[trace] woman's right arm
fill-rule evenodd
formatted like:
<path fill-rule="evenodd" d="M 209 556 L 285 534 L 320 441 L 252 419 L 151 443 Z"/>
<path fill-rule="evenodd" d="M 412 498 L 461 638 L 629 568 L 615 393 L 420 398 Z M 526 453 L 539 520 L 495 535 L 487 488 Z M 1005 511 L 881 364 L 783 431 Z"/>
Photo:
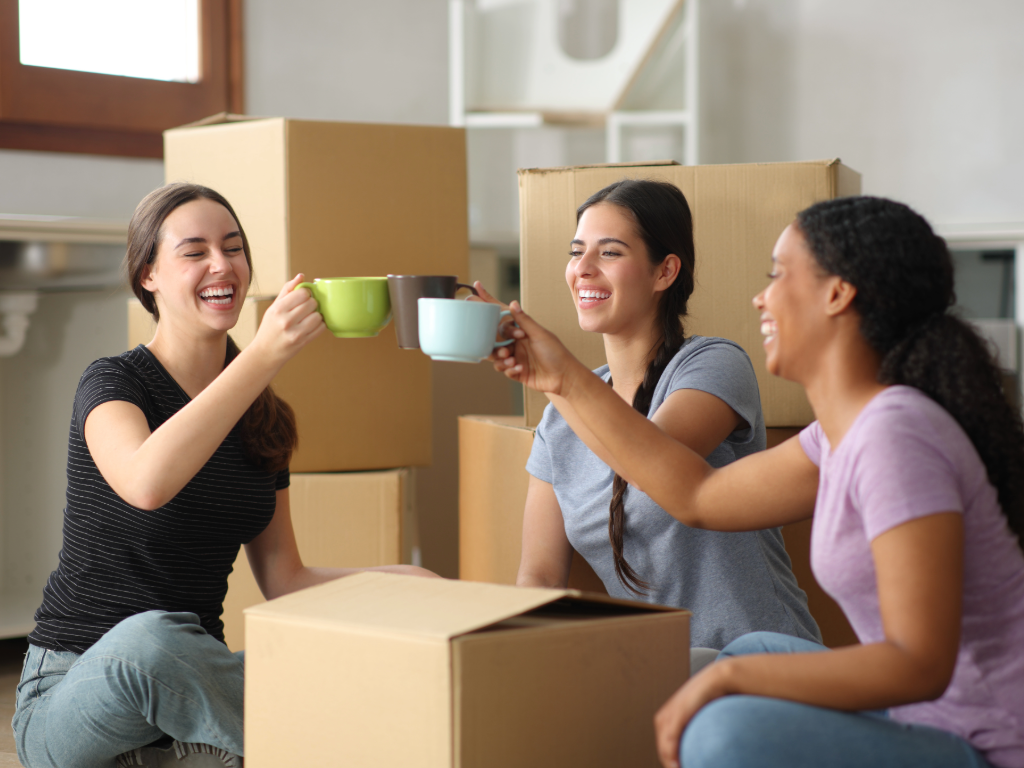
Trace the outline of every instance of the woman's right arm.
<path fill-rule="evenodd" d="M 625 476 L 676 519 L 691 527 L 727 531 L 747 531 L 779 526 L 812 516 L 818 483 L 818 468 L 806 455 L 795 437 L 772 449 L 746 457 L 716 471 L 696 453 L 672 437 L 635 410 L 569 353 L 556 337 L 534 321 L 514 302 L 511 308 L 518 327 L 511 332 L 517 339 L 512 356 L 495 364 L 497 368 L 526 386 L 563 397 L 586 426 L 589 440 L 597 441 L 602 452 L 610 454 Z"/>
<path fill-rule="evenodd" d="M 255 338 L 209 385 L 183 408 L 151 433 L 144 414 L 137 406 L 125 401 L 108 401 L 91 410 L 84 426 L 85 440 L 98 469 L 111 487 L 125 502 L 141 509 L 153 510 L 166 504 L 196 475 L 256 398 L 286 362 L 323 329 L 323 322 L 308 291 L 292 291 L 303 278 L 300 274 L 285 286 L 265 315 Z"/>
<path fill-rule="evenodd" d="M 562 513 L 552 485 L 531 475 L 524 513 L 521 561 L 516 582 L 517 586 L 565 588 L 568 584 L 573 551 L 566 535 Z"/>

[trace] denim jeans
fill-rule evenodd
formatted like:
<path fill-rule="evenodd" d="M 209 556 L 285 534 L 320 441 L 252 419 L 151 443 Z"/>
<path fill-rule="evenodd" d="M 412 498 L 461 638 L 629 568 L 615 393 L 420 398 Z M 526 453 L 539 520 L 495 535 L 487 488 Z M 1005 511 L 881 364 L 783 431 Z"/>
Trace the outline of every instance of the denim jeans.
<path fill-rule="evenodd" d="M 50 651 L 30 644 L 17 694 L 16 712 L 12 723 L 19 759 L 26 768 L 113 768 L 117 755 L 169 736 L 180 741 L 210 744 L 239 755 L 243 754 L 243 652 L 232 654 L 225 645 L 206 633 L 195 614 L 151 611 L 128 618 L 114 627 L 83 654 Z"/>
<path fill-rule="evenodd" d="M 983 756 L 964 740 L 948 732 L 926 726 L 901 723 L 889 719 L 884 711 L 864 712 L 846 712 L 758 696 L 736 695 L 717 699 L 703 708 L 688 725 L 681 740 L 680 761 L 685 768 L 731 767 L 786 768 L 918 768 L 992 768 Z M 757 632 L 738 638 L 723 649 L 719 658 L 759 653 L 797 653 L 828 650 L 823 646 L 806 640 L 768 632 Z"/>

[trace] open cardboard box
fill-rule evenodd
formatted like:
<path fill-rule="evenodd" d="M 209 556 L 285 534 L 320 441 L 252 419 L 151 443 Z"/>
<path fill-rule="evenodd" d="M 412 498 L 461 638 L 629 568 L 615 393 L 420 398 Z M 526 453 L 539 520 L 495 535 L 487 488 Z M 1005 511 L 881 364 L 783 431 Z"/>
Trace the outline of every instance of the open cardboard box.
<path fill-rule="evenodd" d="M 423 768 L 534 768 L 657 766 L 652 716 L 688 676 L 689 612 L 568 590 L 529 589 L 367 572 L 315 587 L 248 609 L 245 706 L 246 762 L 248 768 L 335 765 L 357 768 L 412 766 Z"/>
<path fill-rule="evenodd" d="M 750 356 L 758 380 L 766 427 L 794 427 L 807 425 L 814 417 L 801 387 L 767 374 L 758 314 L 751 305 L 751 298 L 766 286 L 773 244 L 799 211 L 815 202 L 860 193 L 860 175 L 835 160 L 735 165 L 682 166 L 670 163 L 643 163 L 523 170 L 519 171 L 522 299 L 525 310 L 559 337 L 572 353 L 592 370 L 606 363 L 601 335 L 581 330 L 564 275 L 569 245 L 576 228 L 575 209 L 597 190 L 623 178 L 651 178 L 673 183 L 683 191 L 693 215 L 696 254 L 696 285 L 684 324 L 686 335 L 720 336 L 740 344 Z M 527 389 L 525 401 L 526 425 L 537 426 L 547 401 L 543 394 Z"/>

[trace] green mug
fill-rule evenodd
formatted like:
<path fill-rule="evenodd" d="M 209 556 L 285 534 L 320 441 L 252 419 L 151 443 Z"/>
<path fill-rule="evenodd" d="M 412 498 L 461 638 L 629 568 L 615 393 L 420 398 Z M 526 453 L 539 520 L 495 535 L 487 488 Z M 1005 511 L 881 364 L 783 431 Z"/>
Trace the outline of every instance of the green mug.
<path fill-rule="evenodd" d="M 375 337 L 392 319 L 387 277 L 338 277 L 334 278 L 318 278 L 313 281 L 298 284 L 296 288 L 308 288 L 318 305 L 318 309 L 328 329 L 338 338 L 358 338 Z"/>

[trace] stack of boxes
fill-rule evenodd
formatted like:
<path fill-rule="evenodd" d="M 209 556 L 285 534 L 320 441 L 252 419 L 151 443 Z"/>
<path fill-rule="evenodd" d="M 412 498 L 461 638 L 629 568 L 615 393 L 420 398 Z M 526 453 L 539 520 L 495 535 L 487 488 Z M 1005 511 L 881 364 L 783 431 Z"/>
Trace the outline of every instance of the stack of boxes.
<path fill-rule="evenodd" d="M 687 334 L 725 337 L 741 344 L 752 360 L 757 377 L 770 447 L 783 441 L 814 418 L 801 386 L 767 374 L 758 315 L 750 300 L 766 286 L 774 242 L 799 211 L 815 202 L 860 193 L 860 175 L 835 161 L 711 166 L 683 166 L 665 163 L 520 170 L 521 278 L 523 306 L 537 321 L 556 334 L 575 356 L 592 370 L 606 363 L 601 335 L 582 331 L 564 278 L 566 254 L 576 228 L 575 210 L 594 192 L 622 178 L 651 178 L 670 182 L 682 189 L 693 215 L 696 252 L 696 285 L 684 325 Z M 514 583 L 519 557 L 523 508 L 529 477 L 524 468 L 534 431 L 548 402 L 544 395 L 527 389 L 522 419 L 470 416 L 460 418 L 460 578 L 501 583 Z M 856 641 L 839 607 L 818 587 L 810 571 L 808 559 L 809 521 L 785 528 L 784 535 L 800 586 L 808 592 L 810 607 L 829 646 Z"/>
<path fill-rule="evenodd" d="M 165 132 L 165 180 L 197 182 L 217 190 L 231 202 L 250 242 L 254 271 L 252 287 L 232 337 L 243 348 L 254 336 L 261 317 L 286 282 L 300 271 L 308 278 L 397 274 L 466 274 L 468 267 L 465 131 L 453 128 L 320 122 L 283 119 L 241 119 L 223 115 L 209 122 Z M 291 514 L 300 552 L 307 565 L 357 567 L 409 562 L 416 534 L 410 467 L 431 464 L 432 362 L 420 352 L 398 349 L 392 323 L 373 339 L 338 339 L 324 332 L 281 369 L 272 386 L 295 410 L 300 441 L 291 463 Z M 226 640 L 233 651 L 245 648 L 241 610 L 263 600 L 242 550 L 230 579 L 224 615 Z M 133 299 L 129 306 L 129 346 L 150 341 L 153 327 L 148 315 Z"/>

